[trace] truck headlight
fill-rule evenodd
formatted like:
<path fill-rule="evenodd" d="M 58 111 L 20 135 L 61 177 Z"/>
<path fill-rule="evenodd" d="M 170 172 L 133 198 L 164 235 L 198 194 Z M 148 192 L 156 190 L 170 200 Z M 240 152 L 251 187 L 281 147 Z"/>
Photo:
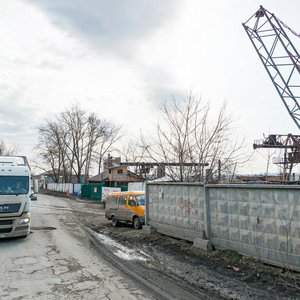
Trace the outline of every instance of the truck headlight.
<path fill-rule="evenodd" d="M 20 219 L 18 224 L 20 225 L 29 223 L 30 222 L 30 218 L 26 217 L 27 218 Z"/>

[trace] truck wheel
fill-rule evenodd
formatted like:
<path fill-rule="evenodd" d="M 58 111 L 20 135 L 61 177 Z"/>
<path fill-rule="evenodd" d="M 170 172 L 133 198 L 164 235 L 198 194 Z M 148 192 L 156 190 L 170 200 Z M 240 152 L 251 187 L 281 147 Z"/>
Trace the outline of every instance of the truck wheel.
<path fill-rule="evenodd" d="M 134 229 L 140 229 L 141 227 L 141 223 L 138 217 L 134 217 L 133 221 L 133 225 Z"/>
<path fill-rule="evenodd" d="M 112 218 L 112 226 L 115 227 L 119 226 L 119 222 L 114 215 Z"/>

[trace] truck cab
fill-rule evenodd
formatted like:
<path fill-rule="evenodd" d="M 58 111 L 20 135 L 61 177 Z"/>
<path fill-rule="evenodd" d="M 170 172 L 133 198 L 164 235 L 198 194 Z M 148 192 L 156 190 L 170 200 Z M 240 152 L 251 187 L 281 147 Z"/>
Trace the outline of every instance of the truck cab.
<path fill-rule="evenodd" d="M 30 221 L 31 217 L 30 213 L 31 203 L 30 195 L 32 194 L 31 187 L 31 180 L 30 167 L 26 157 L 22 156 L 0 156 L 0 238 L 15 237 L 26 237 L 30 232 Z"/>

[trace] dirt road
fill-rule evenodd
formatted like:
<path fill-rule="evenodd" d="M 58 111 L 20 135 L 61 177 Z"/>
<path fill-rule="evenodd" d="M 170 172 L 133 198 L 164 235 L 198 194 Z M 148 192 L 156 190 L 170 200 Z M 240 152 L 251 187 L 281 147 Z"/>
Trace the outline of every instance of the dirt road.
<path fill-rule="evenodd" d="M 0 299 L 128 299 L 155 299 L 141 290 L 133 281 L 125 277 L 106 263 L 93 248 L 89 247 L 89 242 L 86 238 L 86 234 L 81 230 L 79 225 L 72 221 L 73 216 L 71 207 L 65 200 L 45 195 L 39 195 L 38 201 L 33 202 L 32 217 L 32 232 L 27 239 L 10 239 L 0 240 L 0 271 L 1 275 L 0 288 Z"/>
<path fill-rule="evenodd" d="M 158 287 L 164 286 L 163 277 L 172 278 L 171 286 L 166 285 L 165 291 L 169 291 L 169 299 L 186 299 L 179 295 L 174 287 L 179 286 L 183 289 L 188 290 L 198 298 L 217 299 L 300 299 L 300 274 L 298 273 L 264 264 L 254 259 L 248 258 L 233 251 L 217 251 L 207 252 L 193 247 L 192 243 L 157 234 L 148 235 L 127 225 L 115 228 L 104 217 L 104 211 L 98 203 L 83 203 L 85 209 L 76 210 L 76 200 L 73 207 L 76 221 L 91 229 L 92 236 L 96 236 L 97 240 L 96 244 L 99 251 L 103 253 L 109 261 L 121 261 L 117 254 L 122 252 L 125 256 L 138 255 L 142 258 L 134 263 L 128 263 L 124 257 L 120 259 L 125 262 L 125 270 L 132 274 L 132 267 L 141 266 L 139 270 L 143 274 L 153 273 L 159 279 L 157 283 Z"/>
<path fill-rule="evenodd" d="M 268 266 L 229 251 L 218 251 L 206 252 L 193 248 L 191 243 L 156 234 L 148 235 L 127 225 L 115 228 L 104 218 L 104 211 L 99 203 L 68 199 L 39 194 L 38 201 L 33 202 L 33 214 L 32 231 L 28 239 L 0 240 L 0 271 L 3 275 L 0 285 L 0 299 L 300 299 L 300 288 L 299 274 Z"/>

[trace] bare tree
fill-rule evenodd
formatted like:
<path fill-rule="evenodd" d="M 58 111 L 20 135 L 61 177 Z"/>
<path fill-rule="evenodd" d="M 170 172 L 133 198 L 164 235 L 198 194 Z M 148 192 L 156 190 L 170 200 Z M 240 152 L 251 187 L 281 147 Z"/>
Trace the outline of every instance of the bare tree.
<path fill-rule="evenodd" d="M 4 143 L 4 141 L 0 141 L 0 155 L 16 155 L 17 151 L 17 150 L 16 146 L 10 146 Z"/>
<path fill-rule="evenodd" d="M 98 140 L 103 133 L 103 131 L 100 126 L 101 122 L 94 113 L 89 114 L 78 106 L 79 105 L 75 104 L 69 109 L 62 113 L 60 119 L 66 129 L 68 142 L 65 144 L 69 151 L 67 153 L 69 159 L 70 165 L 73 171 L 77 177 L 79 182 L 81 182 L 81 175 L 88 176 L 91 167 L 92 159 L 92 154 Z"/>
<path fill-rule="evenodd" d="M 172 163 L 178 163 L 178 167 L 167 167 L 166 174 L 174 180 L 184 181 L 194 179 L 192 180 L 203 181 L 205 177 L 205 172 L 204 167 L 205 163 L 209 163 L 209 169 L 211 176 L 217 175 L 221 167 L 223 174 L 229 172 L 235 164 L 245 160 L 245 156 L 242 152 L 243 142 L 231 137 L 233 129 L 232 125 L 233 121 L 232 117 L 226 113 L 226 105 L 224 104 L 219 111 L 215 121 L 211 116 L 210 106 L 208 102 L 203 102 L 201 98 L 197 99 L 191 94 L 188 94 L 184 100 L 179 102 L 173 97 L 170 102 L 165 102 L 162 107 L 162 111 L 164 119 L 157 127 L 157 138 L 151 142 L 147 141 L 145 137 L 141 138 L 142 142 L 142 146 L 149 156 L 157 162 Z M 187 165 L 188 162 L 193 165 Z"/>
<path fill-rule="evenodd" d="M 267 148 L 265 152 L 266 162 L 266 168 L 265 177 L 265 181 L 268 181 L 269 171 L 272 157 L 279 151 L 275 151 L 278 149 Z"/>
<path fill-rule="evenodd" d="M 47 172 L 50 166 L 51 172 L 49 175 L 53 180 L 55 182 L 59 182 L 59 178 L 62 176 L 65 177 L 65 181 L 68 181 L 67 176 L 70 172 L 70 168 L 69 164 L 67 160 L 66 133 L 62 125 L 59 121 L 46 121 L 46 125 L 39 127 L 39 141 L 37 149 L 39 155 L 42 159 L 47 168 L 40 164 L 39 163 L 40 168 Z"/>
<path fill-rule="evenodd" d="M 221 168 L 223 175 L 230 175 L 239 164 L 244 164 L 250 157 L 243 152 L 244 139 L 240 141 L 237 137 L 233 138 L 233 124 L 234 122 L 232 116 L 226 112 L 226 105 L 225 102 L 217 113 L 217 117 L 215 121 L 210 120 L 210 110 L 209 105 L 207 105 L 203 115 L 202 113 L 202 121 L 194 133 L 194 139 L 196 143 L 196 149 L 194 152 L 198 161 L 203 162 L 205 161 L 209 163 L 209 169 L 212 176 L 216 176 Z M 203 168 L 195 168 L 194 171 L 202 178 L 205 176 Z"/>
<path fill-rule="evenodd" d="M 145 175 L 145 173 L 149 173 L 151 168 L 143 166 L 143 163 L 149 161 L 149 157 L 148 157 L 145 149 L 141 146 L 139 141 L 135 138 L 132 138 L 127 140 L 129 141 L 123 146 L 122 150 L 118 151 L 127 163 L 128 162 L 134 163 L 135 165 L 131 167 L 132 171 L 137 174 L 141 175 Z"/>
<path fill-rule="evenodd" d="M 102 165 L 104 158 L 108 152 L 112 151 L 113 149 L 112 148 L 115 143 L 120 140 L 123 134 L 122 130 L 122 126 L 118 126 L 113 124 L 112 122 L 105 120 L 104 120 L 100 122 L 101 134 L 99 137 L 97 141 L 96 149 L 94 153 L 94 156 L 97 162 L 98 166 L 98 172 L 99 174 L 102 170 Z"/>
<path fill-rule="evenodd" d="M 84 110 L 77 104 L 73 104 L 69 109 L 67 109 L 58 116 L 55 121 L 46 121 L 46 124 L 39 128 L 39 136 L 38 153 L 46 166 L 52 170 L 53 181 L 58 182 L 59 177 L 63 176 L 65 182 L 70 182 L 72 174 L 77 176 L 78 182 L 82 181 L 81 175 L 88 177 L 91 168 L 95 161 L 95 153 L 97 153 L 97 162 L 99 157 L 98 146 L 102 154 L 110 148 L 119 137 L 120 128 L 105 120 L 99 119 L 95 113 L 89 113 Z"/>

